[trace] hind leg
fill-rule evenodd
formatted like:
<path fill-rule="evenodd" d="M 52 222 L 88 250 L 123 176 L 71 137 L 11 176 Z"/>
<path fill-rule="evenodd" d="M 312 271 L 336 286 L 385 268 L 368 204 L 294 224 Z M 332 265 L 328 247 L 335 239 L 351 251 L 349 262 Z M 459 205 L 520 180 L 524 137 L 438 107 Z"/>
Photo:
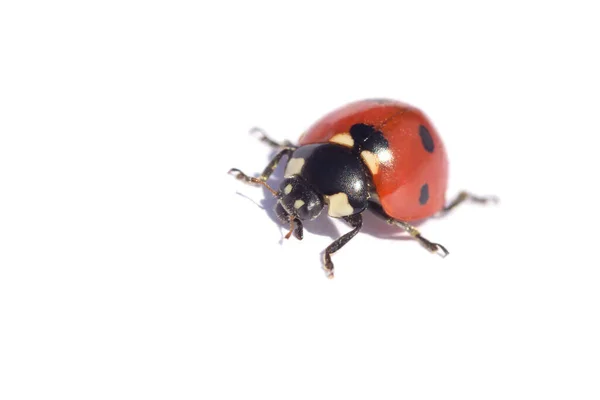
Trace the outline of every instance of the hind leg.
<path fill-rule="evenodd" d="M 470 201 L 481 204 L 494 203 L 498 203 L 499 199 L 495 196 L 491 196 L 483 197 L 474 195 L 466 191 L 461 191 L 445 208 L 440 211 L 439 215 L 445 215 L 455 208 L 459 205 L 467 201 Z"/>

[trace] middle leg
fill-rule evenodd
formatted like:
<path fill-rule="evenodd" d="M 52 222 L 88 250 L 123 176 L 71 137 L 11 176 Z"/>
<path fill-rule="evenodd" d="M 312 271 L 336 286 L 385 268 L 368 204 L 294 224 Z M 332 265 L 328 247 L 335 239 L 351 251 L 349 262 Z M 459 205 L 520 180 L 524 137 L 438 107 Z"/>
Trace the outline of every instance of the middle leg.
<path fill-rule="evenodd" d="M 295 149 L 288 147 L 280 151 L 269 163 L 265 168 L 259 178 L 250 177 L 237 168 L 230 169 L 229 173 L 235 174 L 236 178 L 245 182 L 249 184 L 264 184 L 272 174 L 280 163 L 281 159 L 285 156 L 289 157 Z"/>

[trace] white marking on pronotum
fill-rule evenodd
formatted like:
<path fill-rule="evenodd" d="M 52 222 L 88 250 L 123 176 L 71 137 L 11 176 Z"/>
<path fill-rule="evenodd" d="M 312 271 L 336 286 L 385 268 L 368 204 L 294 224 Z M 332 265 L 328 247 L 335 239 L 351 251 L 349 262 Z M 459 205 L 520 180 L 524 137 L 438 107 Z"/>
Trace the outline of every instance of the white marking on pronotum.
<path fill-rule="evenodd" d="M 329 216 L 334 217 L 341 217 L 351 215 L 354 211 L 353 207 L 349 204 L 348 197 L 345 193 L 341 192 L 336 194 L 325 197 L 328 204 L 328 212 Z"/>
<path fill-rule="evenodd" d="M 373 175 L 377 174 L 379 167 L 379 161 L 376 155 L 369 151 L 365 150 L 361 152 L 361 157 Z"/>
<path fill-rule="evenodd" d="M 286 167 L 285 172 L 285 177 L 289 177 L 300 173 L 305 162 L 306 161 L 302 158 L 294 158 L 290 159 Z"/>
<path fill-rule="evenodd" d="M 302 200 L 299 199 L 294 202 L 294 208 L 297 209 L 301 208 L 301 207 L 306 203 Z"/>
<path fill-rule="evenodd" d="M 284 192 L 286 195 L 289 194 L 292 190 L 292 186 L 293 185 L 289 184 L 284 188 Z"/>
<path fill-rule="evenodd" d="M 354 141 L 352 137 L 349 133 L 339 133 L 335 135 L 330 139 L 330 142 L 339 144 L 348 147 L 352 148 L 354 145 Z"/>

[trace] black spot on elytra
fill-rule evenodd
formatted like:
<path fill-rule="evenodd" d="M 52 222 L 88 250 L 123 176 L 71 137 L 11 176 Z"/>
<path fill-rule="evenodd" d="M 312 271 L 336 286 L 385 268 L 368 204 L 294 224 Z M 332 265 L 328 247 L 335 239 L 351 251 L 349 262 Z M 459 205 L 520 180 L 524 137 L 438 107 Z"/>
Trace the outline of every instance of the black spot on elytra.
<path fill-rule="evenodd" d="M 419 202 L 421 205 L 425 205 L 428 202 L 429 198 L 429 193 L 428 184 L 424 184 L 421 188 L 420 193 Z"/>
<path fill-rule="evenodd" d="M 427 152 L 432 153 L 434 150 L 434 144 L 433 139 L 429 131 L 424 125 L 420 125 L 419 128 L 419 134 L 421 138 L 423 146 Z"/>
<path fill-rule="evenodd" d="M 368 151 L 377 156 L 381 155 L 385 151 L 389 151 L 389 144 L 384 134 L 373 126 L 361 123 L 359 123 L 352 126 L 349 131 L 354 141 L 354 150 L 356 154 L 360 154 L 363 151 Z"/>
<path fill-rule="evenodd" d="M 377 130 L 373 126 L 361 123 L 352 125 L 349 131 L 356 144 L 361 145 L 371 136 L 377 133 Z"/>

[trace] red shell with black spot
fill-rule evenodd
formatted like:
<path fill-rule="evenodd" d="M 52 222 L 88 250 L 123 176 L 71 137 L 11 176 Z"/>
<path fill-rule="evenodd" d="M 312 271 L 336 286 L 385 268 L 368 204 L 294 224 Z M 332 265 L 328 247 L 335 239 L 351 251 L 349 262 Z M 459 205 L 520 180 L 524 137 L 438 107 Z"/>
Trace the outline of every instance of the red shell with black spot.
<path fill-rule="evenodd" d="M 302 135 L 299 141 L 299 145 L 328 142 L 334 135 L 349 132 L 351 126 L 358 123 L 368 124 L 382 132 L 387 140 L 391 155 L 388 160 L 380 161 L 378 170 L 373 176 L 374 185 L 382 206 L 391 217 L 406 221 L 423 219 L 432 216 L 442 209 L 445 205 L 448 176 L 448 160 L 445 147 L 435 128 L 425 114 L 418 109 L 405 103 L 391 100 L 364 100 L 348 104 L 324 116 Z M 422 204 L 424 190 L 428 191 L 428 200 Z"/>

